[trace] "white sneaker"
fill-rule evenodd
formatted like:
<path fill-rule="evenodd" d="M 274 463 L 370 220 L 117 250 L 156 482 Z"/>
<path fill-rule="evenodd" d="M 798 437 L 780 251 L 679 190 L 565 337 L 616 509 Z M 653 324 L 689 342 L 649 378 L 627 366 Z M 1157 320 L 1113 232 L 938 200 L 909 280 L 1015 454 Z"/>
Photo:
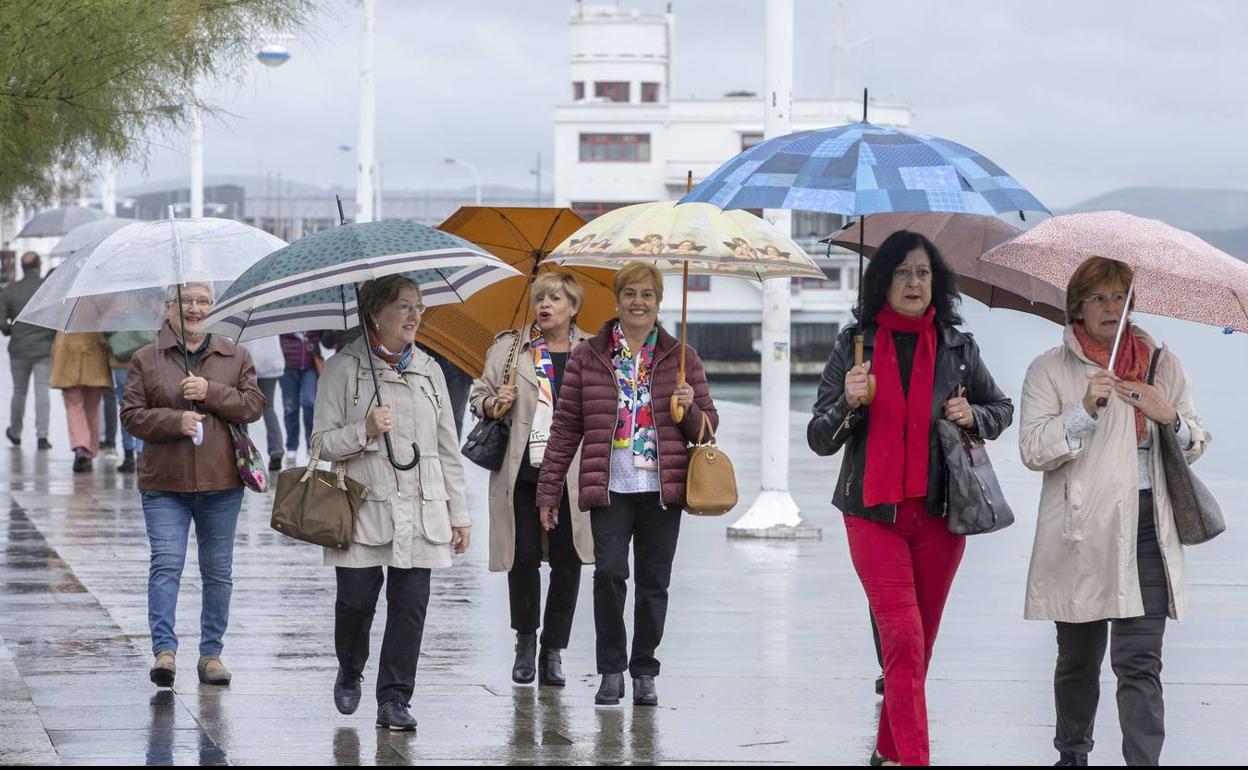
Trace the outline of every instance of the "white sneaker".
<path fill-rule="evenodd" d="M 284 456 L 282 462 L 284 468 L 290 468 L 295 467 L 298 463 L 297 453 L 289 453 Z"/>

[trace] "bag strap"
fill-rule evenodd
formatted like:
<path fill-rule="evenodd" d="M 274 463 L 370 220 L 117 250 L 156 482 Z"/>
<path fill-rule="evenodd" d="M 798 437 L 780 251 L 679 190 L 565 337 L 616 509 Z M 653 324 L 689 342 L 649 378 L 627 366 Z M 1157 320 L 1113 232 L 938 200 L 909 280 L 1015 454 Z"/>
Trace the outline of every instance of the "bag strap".
<path fill-rule="evenodd" d="M 716 441 L 715 432 L 706 413 L 702 411 L 701 416 L 702 420 L 699 429 L 698 438 L 696 442 L 697 446 L 710 445 L 715 445 Z M 709 432 L 709 440 L 704 442 L 704 438 Z"/>
<path fill-rule="evenodd" d="M 320 461 L 320 455 L 323 443 L 323 435 L 317 434 L 313 438 L 308 465 L 306 467 L 305 472 L 300 479 L 300 483 L 305 483 L 312 478 Z M 335 467 L 336 485 L 341 491 L 347 491 L 345 480 L 346 471 L 345 463 L 334 463 Z"/>
<path fill-rule="evenodd" d="M 1153 385 L 1158 364 L 1159 359 L 1164 348 L 1164 345 L 1155 349 L 1151 358 L 1150 365 L 1146 379 L 1146 384 Z"/>

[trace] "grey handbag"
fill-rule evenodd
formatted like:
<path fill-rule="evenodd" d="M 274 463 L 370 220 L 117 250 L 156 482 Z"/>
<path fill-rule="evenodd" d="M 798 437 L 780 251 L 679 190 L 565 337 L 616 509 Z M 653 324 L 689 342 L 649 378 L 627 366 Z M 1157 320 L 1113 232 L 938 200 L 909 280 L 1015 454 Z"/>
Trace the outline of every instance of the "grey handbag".
<path fill-rule="evenodd" d="M 1192 471 L 1187 461 L 1184 450 L 1179 445 L 1176 432 L 1163 425 L 1158 425 L 1159 451 L 1168 494 L 1179 539 L 1182 545 L 1197 545 L 1211 540 L 1227 528 L 1219 505 L 1209 490 Z M 1149 385 L 1153 384 L 1157 364 L 1164 347 L 1154 351 L 1147 379 Z"/>
<path fill-rule="evenodd" d="M 950 532 L 960 535 L 972 535 L 996 532 L 1014 523 L 1014 515 L 1004 496 L 982 439 L 974 436 L 953 422 L 942 418 L 937 421 L 937 431 L 941 444 L 946 467 L 946 507 L 947 525 Z"/>

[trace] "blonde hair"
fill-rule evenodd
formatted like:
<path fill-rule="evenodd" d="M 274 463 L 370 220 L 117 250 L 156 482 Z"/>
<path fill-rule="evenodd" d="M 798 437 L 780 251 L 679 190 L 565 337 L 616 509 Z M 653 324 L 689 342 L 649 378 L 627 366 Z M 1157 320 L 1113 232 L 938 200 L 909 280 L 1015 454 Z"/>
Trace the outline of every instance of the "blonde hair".
<path fill-rule="evenodd" d="M 641 282 L 649 278 L 654 286 L 657 302 L 662 303 L 664 286 L 661 272 L 652 264 L 639 261 L 627 262 L 616 274 L 613 283 L 613 292 L 618 302 L 623 289 L 627 286 Z"/>
<path fill-rule="evenodd" d="M 547 271 L 538 275 L 533 282 L 530 289 L 530 303 L 535 307 L 542 296 L 558 292 L 564 293 L 569 299 L 573 306 L 573 315 L 582 308 L 584 297 L 584 290 L 575 276 L 569 273 L 554 271 Z"/>
<path fill-rule="evenodd" d="M 1066 292 L 1066 323 L 1071 324 L 1082 318 L 1082 306 L 1086 298 L 1102 285 L 1116 281 L 1120 282 L 1124 291 L 1132 284 L 1134 270 L 1126 263 L 1099 256 L 1092 256 L 1083 262 L 1076 270 L 1069 280 Z M 1135 299 L 1133 295 L 1127 312 L 1134 310 Z"/>

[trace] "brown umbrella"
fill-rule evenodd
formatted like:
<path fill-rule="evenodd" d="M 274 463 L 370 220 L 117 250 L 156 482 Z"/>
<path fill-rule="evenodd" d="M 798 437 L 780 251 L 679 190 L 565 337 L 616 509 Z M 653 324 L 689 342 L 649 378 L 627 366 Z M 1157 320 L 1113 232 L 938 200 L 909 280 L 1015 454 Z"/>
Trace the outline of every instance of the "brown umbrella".
<path fill-rule="evenodd" d="M 846 226 L 821 241 L 857 252 L 870 259 L 881 243 L 894 232 L 906 230 L 921 234 L 933 242 L 951 268 L 959 273 L 959 291 L 993 308 L 1009 309 L 1033 314 L 1060 324 L 1064 322 L 1065 292 L 1024 272 L 984 261 L 980 258 L 991 249 L 1020 235 L 1022 231 L 997 217 L 969 214 L 933 212 L 877 213 Z"/>

